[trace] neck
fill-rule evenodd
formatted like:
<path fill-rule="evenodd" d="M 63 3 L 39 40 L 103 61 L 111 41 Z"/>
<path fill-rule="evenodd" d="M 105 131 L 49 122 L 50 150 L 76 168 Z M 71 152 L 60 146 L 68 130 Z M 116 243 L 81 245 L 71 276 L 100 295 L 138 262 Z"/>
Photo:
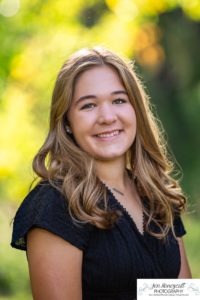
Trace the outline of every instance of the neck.
<path fill-rule="evenodd" d="M 128 183 L 128 178 L 126 170 L 125 159 L 124 160 L 110 161 L 97 161 L 95 162 L 95 166 L 97 174 L 98 177 L 109 186 L 114 187 L 118 187 L 118 189 L 125 190 L 126 187 Z"/>

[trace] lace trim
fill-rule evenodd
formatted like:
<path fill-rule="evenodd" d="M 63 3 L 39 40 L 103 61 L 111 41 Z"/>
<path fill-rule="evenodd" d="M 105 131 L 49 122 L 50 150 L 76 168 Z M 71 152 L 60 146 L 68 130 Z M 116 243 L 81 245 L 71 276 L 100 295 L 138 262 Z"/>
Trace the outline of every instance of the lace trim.
<path fill-rule="evenodd" d="M 116 197 L 112 191 L 107 185 L 106 183 L 102 181 L 102 182 L 107 189 L 113 197 L 115 201 L 118 206 L 124 213 L 128 218 L 134 226 L 138 232 L 141 236 L 144 236 L 145 232 L 144 227 L 145 229 L 144 222 L 144 209 L 142 209 L 142 233 L 140 230 L 132 217 L 129 212 L 123 205 Z M 143 205 L 142 206 L 143 208 Z"/>

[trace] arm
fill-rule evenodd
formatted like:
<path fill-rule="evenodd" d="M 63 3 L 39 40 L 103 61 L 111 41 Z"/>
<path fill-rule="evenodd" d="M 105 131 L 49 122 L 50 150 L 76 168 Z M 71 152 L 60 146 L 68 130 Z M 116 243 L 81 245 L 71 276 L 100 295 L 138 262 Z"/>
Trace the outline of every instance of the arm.
<path fill-rule="evenodd" d="M 185 249 L 184 247 L 184 243 L 182 239 L 180 238 L 177 239 L 178 241 L 180 251 L 181 261 L 181 265 L 180 272 L 178 278 L 192 278 L 191 270 L 190 269 L 186 255 Z"/>
<path fill-rule="evenodd" d="M 42 300 L 46 299 L 51 300 L 82 300 L 82 251 L 58 236 L 46 230 L 38 228 L 34 228 L 28 233 L 27 242 L 27 254 L 31 284 L 32 291 L 34 300 Z"/>

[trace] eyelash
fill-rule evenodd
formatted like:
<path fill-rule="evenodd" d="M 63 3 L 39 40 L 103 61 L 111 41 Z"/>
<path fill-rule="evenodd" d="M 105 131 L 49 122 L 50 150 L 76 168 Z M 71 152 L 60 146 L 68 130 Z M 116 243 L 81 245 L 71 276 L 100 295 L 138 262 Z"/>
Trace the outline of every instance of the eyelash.
<path fill-rule="evenodd" d="M 93 103 L 87 103 L 89 104 L 85 104 L 82 108 L 81 106 L 81 110 L 87 109 L 85 110 L 90 109 L 91 109 L 96 105 Z M 91 108 L 91 106 L 92 106 L 92 107 Z"/>
<path fill-rule="evenodd" d="M 85 104 L 85 105 L 81 107 L 81 110 L 89 110 L 96 106 L 96 104 L 94 103 L 89 103 Z M 118 98 L 114 100 L 113 99 L 112 103 L 116 104 L 120 104 L 119 105 L 127 102 L 127 100 L 120 98 Z"/>
<path fill-rule="evenodd" d="M 127 102 L 127 100 L 120 98 L 116 99 L 112 102 L 119 102 L 119 101 L 121 102 L 117 104 L 122 104 Z"/>

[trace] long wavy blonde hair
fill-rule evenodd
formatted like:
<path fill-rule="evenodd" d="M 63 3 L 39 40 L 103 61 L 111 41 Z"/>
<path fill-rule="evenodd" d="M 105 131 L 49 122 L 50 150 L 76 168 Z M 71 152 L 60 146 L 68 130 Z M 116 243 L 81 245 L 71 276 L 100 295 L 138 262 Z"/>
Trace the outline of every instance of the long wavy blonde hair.
<path fill-rule="evenodd" d="M 144 211 L 147 218 L 146 229 L 149 233 L 159 238 L 164 238 L 171 228 L 173 232 L 173 219 L 175 215 L 180 213 L 184 209 L 186 200 L 177 180 L 173 179 L 171 175 L 174 168 L 173 163 L 169 160 L 166 148 L 166 144 L 164 140 L 156 118 L 153 115 L 148 97 L 145 92 L 140 81 L 136 75 L 133 64 L 110 51 L 104 48 L 99 47 L 95 47 L 91 49 L 83 49 L 77 52 L 66 61 L 59 72 L 55 85 L 52 97 L 49 132 L 45 141 L 41 148 L 33 160 L 33 169 L 41 180 L 47 180 L 64 194 L 66 198 L 71 216 L 78 222 L 88 222 L 99 228 L 106 229 L 110 228 L 119 216 L 119 212 L 111 210 L 107 206 L 106 188 L 96 176 L 93 159 L 77 145 L 72 135 L 67 134 L 66 127 L 68 125 L 67 114 L 72 102 L 74 88 L 78 76 L 85 71 L 96 66 L 106 65 L 114 68 L 117 72 L 123 83 L 136 114 L 137 124 L 136 138 L 127 155 L 127 167 L 135 179 L 136 186 L 141 197 L 147 199 L 147 206 L 144 207 Z M 154 231 L 150 226 L 150 222 L 154 222 L 160 230 Z"/>

